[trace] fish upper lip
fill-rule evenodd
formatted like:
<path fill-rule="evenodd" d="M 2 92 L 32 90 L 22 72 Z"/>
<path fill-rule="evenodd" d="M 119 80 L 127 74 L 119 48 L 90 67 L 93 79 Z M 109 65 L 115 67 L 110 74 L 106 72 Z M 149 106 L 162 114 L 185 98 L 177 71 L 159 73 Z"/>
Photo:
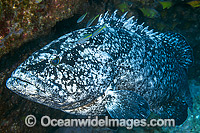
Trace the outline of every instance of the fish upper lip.
<path fill-rule="evenodd" d="M 36 90 L 39 89 L 33 84 L 27 81 L 20 79 L 22 78 L 11 76 L 6 82 L 6 84 L 7 88 L 14 92 L 15 93 L 25 98 L 28 98 L 29 100 L 28 96 L 36 96 L 37 98 L 37 94 Z M 30 90 L 30 86 L 31 86 L 35 87 L 33 89 L 31 88 Z M 28 85 L 28 88 L 23 86 L 24 85 Z M 22 81 L 22 83 L 18 83 L 21 81 Z"/>
<path fill-rule="evenodd" d="M 40 90 L 36 85 L 28 81 L 18 77 L 13 76 L 10 78 L 15 78 L 24 82 L 25 82 L 34 86 L 39 90 Z"/>
<path fill-rule="evenodd" d="M 39 89 L 37 86 L 30 82 L 26 80 L 23 80 L 23 79 L 19 77 L 12 76 L 7 80 L 6 84 L 7 88 L 8 88 L 13 91 L 20 93 L 18 90 L 17 92 L 17 87 L 12 83 L 13 80 L 17 80 L 16 79 L 26 83 L 32 85 L 36 88 Z M 16 89 L 12 89 L 12 87 L 16 88 Z M 8 82 L 12 82 L 11 83 L 8 84 Z"/>
<path fill-rule="evenodd" d="M 79 107 L 87 105 L 95 101 L 99 96 L 97 97 L 93 97 L 91 100 L 87 101 L 89 99 L 82 99 L 82 100 L 70 103 L 67 102 L 60 105 L 59 104 L 55 104 L 57 105 L 52 108 L 55 108 L 65 110 L 69 110 L 79 108 Z M 17 89 L 18 88 L 14 85 L 13 85 L 12 81 L 17 79 L 18 80 L 19 80 L 26 83 L 33 85 L 36 89 L 40 90 L 42 89 L 38 88 L 38 86 L 30 82 L 19 77 L 13 76 L 12 76 L 7 80 L 6 85 L 7 87 L 14 92 L 24 97 L 27 97 L 26 94 L 21 93 L 21 91 Z M 8 80 L 10 82 L 9 85 L 7 84 Z M 80 105 L 79 104 L 79 103 L 85 103 Z M 11 88 L 16 88 L 14 89 Z M 42 104 L 44 104 L 43 102 Z"/>
<path fill-rule="evenodd" d="M 12 91 L 18 94 L 24 96 L 22 97 L 27 97 L 26 94 L 23 93 L 23 90 L 27 89 L 23 87 L 18 89 L 17 85 L 18 83 L 20 87 L 22 85 L 20 84 L 15 80 L 18 80 L 31 85 L 35 87 L 38 91 L 45 91 L 47 86 L 45 86 L 44 82 L 40 79 L 33 75 L 28 75 L 24 74 L 23 76 L 19 76 L 14 74 L 12 74 L 10 78 L 7 80 L 6 84 L 7 88 L 8 88 Z M 89 104 L 97 98 L 100 96 L 96 96 L 91 99 L 85 98 L 87 99 L 82 99 L 79 101 L 74 102 L 70 103 L 67 102 L 60 105 L 57 103 L 58 104 L 54 107 L 52 108 L 58 108 L 58 109 L 62 108 L 64 111 L 64 109 L 68 110 L 77 108 L 81 106 L 83 106 Z M 35 78 L 34 79 L 33 82 L 30 81 L 31 77 Z M 79 106 L 79 103 L 83 103 L 81 104 Z M 27 78 L 25 77 L 30 76 Z M 39 93 L 38 96 L 40 95 Z"/>
<path fill-rule="evenodd" d="M 19 80 L 26 83 L 31 85 L 35 87 L 36 89 L 44 91 L 45 89 L 45 87 L 44 82 L 35 76 L 33 75 L 28 75 L 24 73 L 22 77 L 17 75 L 14 73 L 14 75 L 13 73 L 9 79 L 12 80 Z M 7 79 L 6 85 L 9 89 L 13 90 L 11 87 L 11 86 L 16 88 L 15 84 L 14 84 L 10 81 L 11 83 L 8 84 L 7 82 L 9 81 Z"/>

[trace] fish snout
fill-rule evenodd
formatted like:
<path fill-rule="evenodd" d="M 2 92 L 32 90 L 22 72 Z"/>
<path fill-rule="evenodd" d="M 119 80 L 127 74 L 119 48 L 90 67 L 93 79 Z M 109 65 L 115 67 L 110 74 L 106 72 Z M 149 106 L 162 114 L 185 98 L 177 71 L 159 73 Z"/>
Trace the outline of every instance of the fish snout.
<path fill-rule="evenodd" d="M 32 96 L 41 95 L 42 93 L 42 91 L 45 91 L 45 87 L 46 87 L 43 81 L 36 77 L 37 76 L 32 75 L 28 72 L 26 72 L 28 71 L 24 72 L 20 69 L 22 68 L 18 68 L 17 70 L 12 73 L 11 77 L 7 80 L 6 84 L 7 88 L 8 88 L 12 91 L 25 97 Z M 41 94 L 39 94 L 40 92 Z"/>

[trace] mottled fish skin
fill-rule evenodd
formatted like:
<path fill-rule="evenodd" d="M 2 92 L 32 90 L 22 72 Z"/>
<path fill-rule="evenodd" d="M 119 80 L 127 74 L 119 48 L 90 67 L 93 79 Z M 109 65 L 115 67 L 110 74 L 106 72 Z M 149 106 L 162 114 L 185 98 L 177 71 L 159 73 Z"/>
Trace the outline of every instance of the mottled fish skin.
<path fill-rule="evenodd" d="M 81 30 L 75 31 L 64 36 L 54 41 L 40 50 L 36 52 L 17 68 L 10 78 L 7 83 L 8 88 L 11 88 L 18 93 L 23 96 L 29 99 L 31 96 L 31 100 L 44 104 L 52 107 L 59 108 L 60 105 L 64 106 L 65 104 L 65 109 L 70 109 L 78 107 L 89 103 L 94 100 L 98 97 L 102 95 L 103 93 L 108 87 L 113 79 L 112 76 L 113 71 L 112 66 L 112 57 L 107 53 L 99 50 L 95 48 L 89 47 L 89 41 L 84 44 L 77 44 L 77 40 L 81 37 L 86 33 L 94 31 L 98 28 L 93 27 L 86 30 Z M 58 57 L 60 59 L 60 63 L 56 66 L 52 65 L 51 60 Z M 23 82 L 24 85 L 19 85 Z"/>
<path fill-rule="evenodd" d="M 184 107 L 184 112 L 179 115 L 187 114 L 188 105 L 192 109 L 192 100 L 188 87 L 186 70 L 192 63 L 192 51 L 190 47 L 181 35 L 174 33 L 158 33 L 148 29 L 148 27 L 143 27 L 143 24 L 139 25 L 132 17 L 128 19 L 125 18 L 126 13 L 120 18 L 116 17 L 116 10 L 110 17 L 107 11 L 104 16 L 99 16 L 98 25 L 71 32 L 55 40 L 40 50 L 34 53 L 12 73 L 11 77 L 7 81 L 6 86 L 16 93 L 30 100 L 67 112 L 75 114 L 92 115 L 100 115 L 105 114 L 106 110 L 105 106 L 107 98 L 106 91 L 128 90 L 132 91 L 146 100 L 149 105 L 151 111 L 158 114 L 163 118 L 173 118 L 175 113 L 180 110 L 174 105 L 179 105 Z M 103 26 L 106 26 L 97 35 L 91 37 L 80 44 L 76 42 L 85 35 L 94 33 Z M 58 65 L 52 65 L 51 60 L 58 58 L 60 61 Z M 126 92 L 122 93 L 125 97 Z M 169 115 L 166 110 L 171 113 Z M 184 120 L 180 120 L 181 124 Z"/>

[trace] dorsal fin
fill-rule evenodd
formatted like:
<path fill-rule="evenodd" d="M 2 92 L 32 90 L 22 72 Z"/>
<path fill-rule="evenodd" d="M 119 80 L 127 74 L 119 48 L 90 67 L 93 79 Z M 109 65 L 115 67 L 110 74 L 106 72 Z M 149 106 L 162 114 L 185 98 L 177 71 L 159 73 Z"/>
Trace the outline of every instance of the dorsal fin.
<path fill-rule="evenodd" d="M 112 15 L 109 15 L 108 11 L 103 15 L 105 16 L 101 15 L 100 15 L 97 25 L 104 25 L 104 24 L 108 27 L 118 28 L 122 28 L 128 30 L 132 32 L 138 33 L 139 35 L 141 34 L 146 35 L 150 37 L 152 40 L 158 33 L 156 32 L 151 31 L 153 30 L 148 30 L 148 27 L 143 27 L 144 23 L 140 24 L 137 23 L 137 19 L 132 19 L 135 17 L 133 16 L 128 19 L 126 19 L 126 17 L 124 16 L 126 16 L 128 12 L 124 13 L 121 17 L 117 15 L 117 11 L 116 9 Z"/>
<path fill-rule="evenodd" d="M 153 32 L 153 30 L 148 30 L 148 26 L 146 27 L 143 26 L 144 23 L 140 24 L 142 25 L 137 24 L 137 18 L 136 20 L 132 19 L 135 17 L 129 17 L 131 18 L 127 19 L 125 17 L 128 12 L 127 12 L 123 15 L 121 17 L 117 16 L 117 10 L 115 10 L 113 14 L 110 17 L 108 11 L 104 14 L 104 16 L 101 15 L 99 18 L 97 26 L 98 25 L 106 25 L 107 27 L 118 28 L 123 28 L 139 35 L 149 36 L 149 38 L 153 39 L 156 37 L 162 38 L 164 45 L 168 46 L 165 48 L 167 49 L 171 48 L 169 49 L 174 50 L 170 52 L 174 52 L 177 60 L 178 60 L 179 64 L 186 68 L 192 64 L 193 60 L 192 50 L 189 44 L 188 44 L 183 36 L 177 33 L 173 33 L 169 32 L 158 34 L 157 32 Z"/>
<path fill-rule="evenodd" d="M 167 33 L 162 34 L 164 33 L 161 34 L 163 42 L 163 44 L 167 47 L 169 47 L 166 49 L 172 49 L 168 52 L 174 52 L 175 54 L 175 56 L 180 65 L 186 68 L 187 68 L 192 65 L 193 61 L 193 54 L 192 49 L 189 44 L 188 44 L 186 40 L 181 34 L 170 32 L 165 32 Z"/>

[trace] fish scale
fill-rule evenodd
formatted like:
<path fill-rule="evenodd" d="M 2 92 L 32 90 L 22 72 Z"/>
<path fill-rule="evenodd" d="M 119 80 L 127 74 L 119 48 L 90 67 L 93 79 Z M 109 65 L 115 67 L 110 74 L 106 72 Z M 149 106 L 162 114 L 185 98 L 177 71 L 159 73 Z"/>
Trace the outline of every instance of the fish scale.
<path fill-rule="evenodd" d="M 144 23 L 139 25 L 136 20 L 132 17 L 128 19 L 124 18 L 127 13 L 119 17 L 116 10 L 110 17 L 108 11 L 104 15 L 100 15 L 97 25 L 74 31 L 60 37 L 33 54 L 15 70 L 7 81 L 6 84 L 9 89 L 25 98 L 48 106 L 54 108 L 59 109 L 65 112 L 78 115 L 106 115 L 107 111 L 111 117 L 120 119 L 137 118 L 148 118 L 150 112 L 156 113 L 162 118 L 166 118 L 175 119 L 178 126 L 186 120 L 188 107 L 192 110 L 192 98 L 189 91 L 187 80 L 187 69 L 193 62 L 192 50 L 183 36 L 179 34 L 170 32 L 162 33 L 155 32 L 152 30 L 148 30 L 148 26 L 144 28 Z"/>

